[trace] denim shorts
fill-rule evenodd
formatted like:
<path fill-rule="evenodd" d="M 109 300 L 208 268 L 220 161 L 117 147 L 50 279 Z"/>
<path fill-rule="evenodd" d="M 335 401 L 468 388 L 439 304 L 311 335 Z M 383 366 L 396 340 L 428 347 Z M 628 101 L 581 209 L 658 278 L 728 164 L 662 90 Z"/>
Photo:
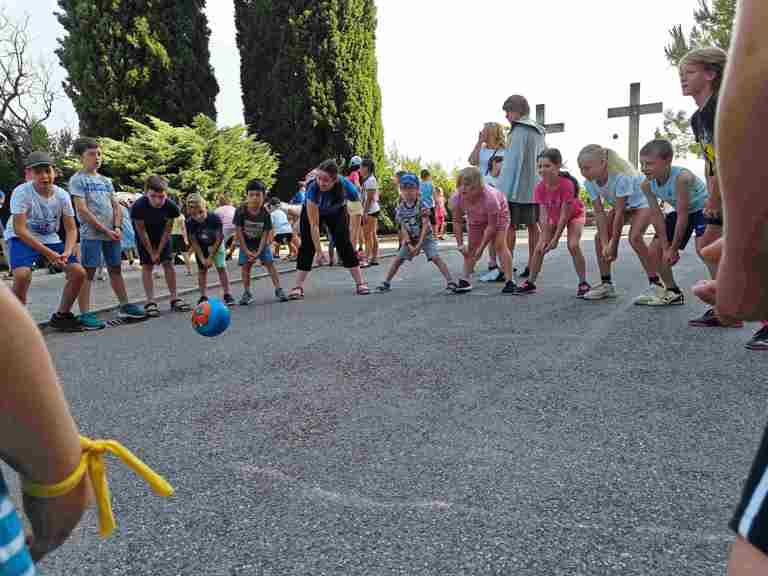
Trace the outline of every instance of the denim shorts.
<path fill-rule="evenodd" d="M 438 245 L 434 238 L 426 238 L 423 244 L 421 250 L 426 256 L 428 261 L 431 261 L 439 254 Z M 410 259 L 409 243 L 404 243 L 401 247 L 397 257 L 406 260 Z"/>
<path fill-rule="evenodd" d="M 273 262 L 274 260 L 272 251 L 270 245 L 265 245 L 265 246 L 261 253 L 257 257 L 261 262 L 263 264 L 268 264 Z M 241 266 L 247 265 L 248 261 L 245 251 L 241 249 L 239 255 L 238 264 Z"/>
<path fill-rule="evenodd" d="M 120 241 L 89 239 L 82 239 L 80 246 L 81 262 L 84 268 L 97 268 L 104 263 L 109 267 L 120 267 L 122 250 Z"/>

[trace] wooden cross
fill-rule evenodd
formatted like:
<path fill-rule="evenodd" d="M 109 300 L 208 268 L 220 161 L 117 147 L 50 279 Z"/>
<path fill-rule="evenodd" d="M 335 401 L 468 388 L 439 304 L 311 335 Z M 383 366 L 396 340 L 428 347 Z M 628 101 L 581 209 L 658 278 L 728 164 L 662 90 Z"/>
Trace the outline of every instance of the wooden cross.
<path fill-rule="evenodd" d="M 559 133 L 563 133 L 565 130 L 565 123 L 546 124 L 545 108 L 545 104 L 540 104 L 536 106 L 536 122 L 544 128 L 547 134 Z"/>
<path fill-rule="evenodd" d="M 648 114 L 657 114 L 663 112 L 663 103 L 640 104 L 640 83 L 632 83 L 630 86 L 630 105 L 624 107 L 608 108 L 608 118 L 629 117 L 629 160 L 637 169 L 639 162 L 640 115 Z"/>

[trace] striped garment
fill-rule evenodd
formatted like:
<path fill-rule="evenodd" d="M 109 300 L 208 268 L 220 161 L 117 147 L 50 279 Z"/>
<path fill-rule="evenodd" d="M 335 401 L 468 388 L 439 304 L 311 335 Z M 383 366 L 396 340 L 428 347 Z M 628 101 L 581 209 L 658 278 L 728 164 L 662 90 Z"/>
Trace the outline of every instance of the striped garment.
<path fill-rule="evenodd" d="M 14 506 L 9 497 L 7 487 L 0 472 L 0 576 L 33 576 L 36 572 L 26 545 L 24 531 Z"/>

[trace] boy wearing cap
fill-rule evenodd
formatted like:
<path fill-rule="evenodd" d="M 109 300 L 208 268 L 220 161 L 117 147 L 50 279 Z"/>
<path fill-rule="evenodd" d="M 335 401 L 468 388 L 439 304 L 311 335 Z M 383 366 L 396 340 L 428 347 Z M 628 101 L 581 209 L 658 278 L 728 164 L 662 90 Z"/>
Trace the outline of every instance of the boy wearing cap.
<path fill-rule="evenodd" d="M 400 192 L 403 199 L 396 209 L 396 220 L 400 226 L 401 247 L 388 272 L 385 281 L 377 288 L 377 292 L 387 292 L 391 290 L 391 281 L 397 273 L 403 262 L 407 260 L 413 260 L 422 250 L 429 261 L 433 262 L 447 281 L 447 290 L 455 292 L 458 286 L 454 281 L 445 263 L 439 255 L 437 242 L 434 238 L 430 218 L 430 208 L 426 201 L 420 197 L 420 184 L 419 179 L 415 174 L 405 173 L 400 178 Z"/>
<path fill-rule="evenodd" d="M 66 280 L 59 307 L 50 320 L 50 326 L 55 329 L 70 332 L 83 330 L 83 324 L 70 312 L 85 280 L 85 272 L 73 255 L 77 234 L 73 207 L 68 194 L 54 184 L 56 174 L 52 160 L 46 152 L 32 152 L 25 162 L 27 182 L 15 189 L 12 195 L 10 209 L 11 214 L 5 234 L 9 248 L 10 266 L 14 276 L 13 290 L 18 299 L 25 305 L 32 276 L 32 267 L 41 254 L 55 267 L 65 270 Z M 66 242 L 62 242 L 58 231 L 62 220 L 66 231 Z"/>
<path fill-rule="evenodd" d="M 145 319 L 145 312 L 137 306 L 129 303 L 121 268 L 122 262 L 122 252 L 121 241 L 123 212 L 116 198 L 111 180 L 98 173 L 102 163 L 102 153 L 98 142 L 91 138 L 82 138 L 75 142 L 74 147 L 75 153 L 81 158 L 82 169 L 69 180 L 69 190 L 81 224 L 80 233 L 81 237 L 80 250 L 81 262 L 86 271 L 87 277 L 80 294 L 79 302 L 81 314 L 80 320 L 86 330 L 97 330 L 105 328 L 106 324 L 89 311 L 90 303 L 91 284 L 102 259 L 108 268 L 112 288 L 120 304 L 118 315 L 125 319 Z"/>

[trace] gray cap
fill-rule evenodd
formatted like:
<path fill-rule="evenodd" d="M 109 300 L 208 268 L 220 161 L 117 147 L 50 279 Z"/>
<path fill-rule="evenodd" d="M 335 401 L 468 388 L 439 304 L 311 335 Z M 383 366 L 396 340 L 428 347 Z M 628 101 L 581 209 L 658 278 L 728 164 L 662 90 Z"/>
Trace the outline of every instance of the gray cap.
<path fill-rule="evenodd" d="M 354 167 L 358 167 L 361 166 L 362 162 L 362 158 L 360 156 L 354 155 L 350 160 L 350 166 Z"/>
<path fill-rule="evenodd" d="M 48 153 L 43 151 L 36 151 L 29 154 L 25 162 L 25 168 L 32 168 L 40 166 L 52 166 L 56 165 Z"/>

